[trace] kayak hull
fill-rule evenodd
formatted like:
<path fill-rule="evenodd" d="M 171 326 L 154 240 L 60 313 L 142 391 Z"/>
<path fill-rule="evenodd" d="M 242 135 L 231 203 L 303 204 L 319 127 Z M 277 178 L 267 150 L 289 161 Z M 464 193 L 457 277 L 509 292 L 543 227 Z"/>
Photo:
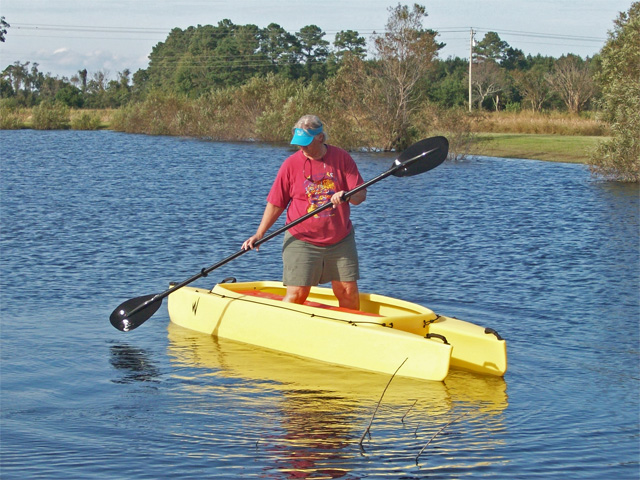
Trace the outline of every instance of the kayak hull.
<path fill-rule="evenodd" d="M 331 289 L 313 286 L 306 304 L 300 305 L 282 302 L 285 287 L 279 282 L 218 283 L 212 290 L 190 287 L 183 287 L 170 294 L 168 301 L 169 315 L 172 323 L 200 332 L 320 361 L 376 372 L 426 380 L 443 381 L 452 366 L 500 376 L 506 371 L 506 343 L 491 334 L 485 334 L 483 328 L 460 320 L 439 316 L 425 307 L 400 300 L 373 294 L 361 294 L 361 311 L 340 309 Z M 462 355 L 467 348 L 473 351 Z"/>

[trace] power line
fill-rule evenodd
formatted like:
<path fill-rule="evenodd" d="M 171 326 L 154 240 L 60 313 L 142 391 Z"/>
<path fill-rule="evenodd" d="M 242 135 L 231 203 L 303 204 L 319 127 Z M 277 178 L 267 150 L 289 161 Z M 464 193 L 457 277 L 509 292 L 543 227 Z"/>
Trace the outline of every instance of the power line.
<path fill-rule="evenodd" d="M 531 32 L 507 30 L 503 30 L 497 31 L 493 29 L 477 28 L 476 31 L 488 32 L 492 31 L 500 34 L 512 36 L 517 36 L 549 39 L 572 40 L 576 40 L 590 42 L 606 42 L 605 38 L 586 36 L 581 36 L 561 34 L 555 34 Z"/>
<path fill-rule="evenodd" d="M 82 39 L 122 41 L 146 41 L 149 37 L 161 35 L 168 39 L 174 30 L 179 30 L 187 34 L 191 31 L 195 31 L 202 26 L 182 28 L 178 27 L 164 29 L 157 27 L 127 27 L 22 23 L 24 24 L 12 24 L 12 30 L 34 37 L 66 38 L 73 37 Z M 268 58 L 261 58 L 258 51 L 244 55 L 218 56 L 211 48 L 207 53 L 174 60 L 165 59 L 155 63 L 173 67 L 179 66 L 195 70 L 217 68 L 238 68 L 242 69 L 283 67 L 317 62 L 307 62 L 280 60 L 273 61 Z M 484 28 L 472 28 L 477 33 L 495 32 L 500 36 L 524 38 L 520 43 L 539 45 L 557 45 L 557 43 L 548 43 L 543 40 L 560 40 L 564 46 L 573 46 L 577 47 L 595 43 L 603 44 L 607 39 L 590 36 L 494 29 Z M 448 27 L 439 29 L 427 28 L 442 36 L 453 35 L 442 40 L 453 46 L 463 39 L 459 34 L 468 34 L 470 27 Z M 209 25 L 211 38 L 222 38 L 233 35 L 247 25 L 232 25 L 230 30 L 220 26 Z M 384 31 L 368 30 L 362 32 L 356 32 L 359 36 L 364 37 L 384 34 Z M 338 33 L 337 29 L 328 33 Z M 292 33 L 282 29 L 286 33 Z M 322 31 L 326 35 L 328 31 Z"/>
<path fill-rule="evenodd" d="M 172 29 L 169 29 L 135 27 L 114 27 L 92 26 L 66 25 L 42 24 L 17 24 L 13 23 L 10 29 L 23 30 L 52 31 L 77 32 L 87 32 L 91 33 L 95 32 L 124 33 L 151 33 L 156 34 L 161 33 L 165 34 Z"/>
<path fill-rule="evenodd" d="M 20 24 L 12 24 L 12 30 L 38 31 L 52 31 L 70 33 L 102 33 L 125 34 L 167 34 L 176 28 L 185 31 L 192 27 L 181 29 L 180 27 L 164 28 L 138 27 L 120 27 L 77 25 L 43 24 L 35 24 L 24 23 Z M 592 42 L 605 42 L 606 38 L 590 36 L 544 33 L 479 27 L 473 27 L 476 32 L 495 32 L 501 35 L 524 37 Z M 429 27 L 440 34 L 447 33 L 467 33 L 471 27 L 449 27 L 443 28 Z M 371 29 L 356 32 L 362 36 L 371 36 L 377 34 L 385 34 L 384 30 L 379 31 Z M 323 30 L 324 34 L 332 35 L 340 32 L 339 30 Z M 217 35 L 225 36 L 228 32 L 211 32 Z M 242 27 L 246 25 L 234 25 L 236 27 Z M 284 30 L 290 34 L 297 33 Z M 211 27 L 220 28 L 215 26 Z"/>

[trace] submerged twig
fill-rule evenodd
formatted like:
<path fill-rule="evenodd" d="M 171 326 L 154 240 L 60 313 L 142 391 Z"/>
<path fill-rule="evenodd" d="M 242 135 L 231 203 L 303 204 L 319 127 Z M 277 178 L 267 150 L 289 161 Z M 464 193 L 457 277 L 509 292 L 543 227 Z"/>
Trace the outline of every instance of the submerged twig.
<path fill-rule="evenodd" d="M 408 414 L 413 408 L 416 404 L 418 400 L 416 399 L 412 405 L 406 413 L 405 413 L 401 419 L 401 421 L 404 425 L 404 420 L 405 418 Z"/>
<path fill-rule="evenodd" d="M 435 438 L 438 435 L 447 427 L 460 419 L 468 414 L 470 412 L 466 412 L 457 417 L 450 421 L 438 430 L 430 439 L 420 451 L 416 457 L 416 465 L 419 466 L 418 460 L 420 456 L 424 451 L 427 447 Z"/>
<path fill-rule="evenodd" d="M 360 447 L 362 448 L 362 444 L 366 435 L 369 433 L 370 436 L 370 428 L 372 424 L 378 409 L 380 405 L 385 393 L 391 382 L 397 373 L 404 364 L 408 359 L 408 356 L 400 365 L 392 375 L 383 391 L 381 396 L 374 411 L 368 426 L 362 435 L 359 442 Z"/>

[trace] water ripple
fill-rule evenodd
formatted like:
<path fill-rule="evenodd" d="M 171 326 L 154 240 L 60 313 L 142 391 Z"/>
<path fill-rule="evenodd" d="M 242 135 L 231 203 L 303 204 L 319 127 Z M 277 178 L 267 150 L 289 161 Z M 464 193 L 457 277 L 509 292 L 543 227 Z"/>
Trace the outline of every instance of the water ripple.
<path fill-rule="evenodd" d="M 594 181 L 585 166 L 487 158 L 447 163 L 418 177 L 385 179 L 369 189 L 367 202 L 353 209 L 363 276 L 360 288 L 421 303 L 437 311 L 496 329 L 508 342 L 509 370 L 503 380 L 453 370 L 445 382 L 418 382 L 395 378 L 381 401 L 389 377 L 312 362 L 171 327 L 165 308 L 126 337 L 106 321 L 113 308 L 128 297 L 160 292 L 236 251 L 260 221 L 268 189 L 288 147 L 225 143 L 101 132 L 43 132 L 1 131 L 0 234 L 1 384 L 0 475 L 4 478 L 88 479 L 93 478 L 416 478 L 638 478 L 640 301 L 639 217 L 638 186 Z M 244 280 L 281 278 L 280 242 L 275 240 L 221 268 L 197 284 L 208 287 L 228 275 Z M 390 166 L 394 156 L 359 153 L 355 156 L 364 178 L 373 178 Z M 359 443 L 380 401 L 368 435 Z"/>

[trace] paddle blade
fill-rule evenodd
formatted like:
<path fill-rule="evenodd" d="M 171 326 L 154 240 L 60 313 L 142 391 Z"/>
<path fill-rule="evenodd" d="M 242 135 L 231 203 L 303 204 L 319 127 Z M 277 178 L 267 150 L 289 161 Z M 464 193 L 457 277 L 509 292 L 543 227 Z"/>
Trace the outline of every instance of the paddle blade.
<path fill-rule="evenodd" d="M 130 299 L 118 306 L 112 313 L 110 317 L 111 324 L 120 331 L 128 332 L 138 327 L 147 320 L 158 310 L 162 303 L 162 299 L 153 300 L 157 295 L 148 295 Z"/>
<path fill-rule="evenodd" d="M 443 135 L 422 140 L 414 144 L 402 152 L 395 162 L 392 168 L 400 164 L 405 164 L 393 173 L 394 176 L 401 177 L 412 176 L 426 172 L 440 165 L 447 157 L 449 146 L 448 140 Z"/>

